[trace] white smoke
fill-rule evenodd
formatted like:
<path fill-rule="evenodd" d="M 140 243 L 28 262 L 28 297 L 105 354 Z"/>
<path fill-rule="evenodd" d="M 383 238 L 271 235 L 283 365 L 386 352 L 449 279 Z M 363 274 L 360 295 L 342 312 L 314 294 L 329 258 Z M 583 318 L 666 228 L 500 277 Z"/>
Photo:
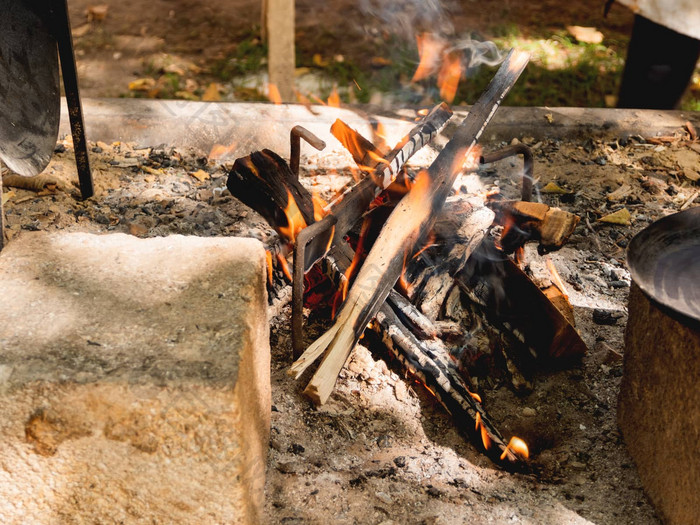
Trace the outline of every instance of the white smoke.
<path fill-rule="evenodd" d="M 460 7 L 455 0 L 359 0 L 358 6 L 363 15 L 373 17 L 380 21 L 386 31 L 406 41 L 414 41 L 416 35 L 423 33 L 431 33 L 435 38 L 446 41 L 446 51 L 461 51 L 463 68 L 467 75 L 481 65 L 494 66 L 500 64 L 505 57 L 506 52 L 499 50 L 493 42 L 478 40 L 470 36 L 457 36 L 453 22 L 454 14 Z"/>

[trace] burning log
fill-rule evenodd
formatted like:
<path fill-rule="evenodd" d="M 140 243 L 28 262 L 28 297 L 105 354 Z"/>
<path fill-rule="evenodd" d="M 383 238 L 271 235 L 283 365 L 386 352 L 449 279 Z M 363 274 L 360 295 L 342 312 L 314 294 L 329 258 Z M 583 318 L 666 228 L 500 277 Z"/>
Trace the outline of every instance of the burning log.
<path fill-rule="evenodd" d="M 492 423 L 481 403 L 481 398 L 465 377 L 445 344 L 438 336 L 435 323 L 426 317 L 412 304 L 395 290 L 391 290 L 387 298 L 368 327 L 372 332 L 376 334 L 391 356 L 400 363 L 408 374 L 417 378 L 448 412 L 463 431 L 467 433 L 474 443 L 481 443 L 484 451 L 493 461 L 510 469 L 519 469 L 528 455 L 527 445 L 514 436 L 508 444 Z M 352 250 L 344 243 L 332 249 L 327 259 L 331 262 L 329 270 L 340 276 L 344 275 L 352 257 Z M 474 210 L 473 215 L 477 215 L 483 208 Z"/>
<path fill-rule="evenodd" d="M 529 240 L 539 240 L 538 252 L 541 254 L 559 249 L 572 234 L 580 219 L 578 216 L 555 207 L 551 207 L 543 203 L 520 201 L 501 201 L 493 201 L 490 205 L 496 213 L 496 221 L 504 227 L 500 240 L 500 247 L 507 253 L 512 253 Z"/>
<path fill-rule="evenodd" d="M 457 284 L 482 311 L 485 317 L 501 331 L 511 333 L 529 349 L 533 356 L 565 360 L 579 358 L 586 353 L 586 346 L 576 330 L 563 314 L 531 280 L 524 274 L 521 269 L 492 244 L 484 242 L 469 260 L 467 265 L 456 277 Z"/>
<path fill-rule="evenodd" d="M 244 203 L 259 212 L 276 231 L 290 240 L 294 240 L 296 234 L 308 225 L 314 223 L 314 205 L 311 196 L 301 184 L 285 160 L 271 150 L 264 150 L 236 160 L 227 180 L 227 188 Z"/>
<path fill-rule="evenodd" d="M 372 175 L 364 178 L 344 192 L 330 203 L 327 210 L 328 214 L 316 229 L 299 240 L 298 244 L 303 250 L 303 268 L 306 272 L 311 266 L 328 252 L 330 246 L 340 241 L 367 210 L 368 206 L 376 197 L 381 190 L 386 188 L 395 180 L 406 161 L 417 151 L 432 140 L 448 121 L 453 112 L 444 104 L 438 105 L 397 144 L 395 148 L 383 157 L 376 157 L 381 151 L 373 146 L 369 141 L 340 121 L 336 121 L 333 132 L 348 149 L 361 167 L 370 171 Z M 359 163 L 367 161 L 360 151 L 363 146 L 368 146 L 369 163 L 364 165 Z"/>
<path fill-rule="evenodd" d="M 517 467 L 528 455 L 526 446 L 516 451 L 508 446 L 500 433 L 491 422 L 481 403 L 481 397 L 466 384 L 454 360 L 442 341 L 437 338 L 421 340 L 401 322 L 397 314 L 397 309 L 419 324 L 422 314 L 399 294 L 392 290 L 388 301 L 381 307 L 369 328 L 378 335 L 393 357 L 397 359 L 411 375 L 419 379 L 443 406 L 461 428 L 469 434 L 473 442 L 481 442 L 486 453 L 495 462 L 511 468 Z"/>
<path fill-rule="evenodd" d="M 339 373 L 367 324 L 375 314 L 400 276 L 405 257 L 434 224 L 436 217 L 465 162 L 479 159 L 475 148 L 477 141 L 501 102 L 528 62 L 528 54 L 511 51 L 485 92 L 473 107 L 454 135 L 427 171 L 421 172 L 411 190 L 400 202 L 384 226 L 375 245 L 378 250 L 372 250 L 363 265 L 334 326 L 310 346 L 300 359 L 295 362 L 290 372 L 298 377 L 314 360 L 327 350 L 325 357 L 304 392 L 318 404 L 324 403 L 332 391 Z"/>

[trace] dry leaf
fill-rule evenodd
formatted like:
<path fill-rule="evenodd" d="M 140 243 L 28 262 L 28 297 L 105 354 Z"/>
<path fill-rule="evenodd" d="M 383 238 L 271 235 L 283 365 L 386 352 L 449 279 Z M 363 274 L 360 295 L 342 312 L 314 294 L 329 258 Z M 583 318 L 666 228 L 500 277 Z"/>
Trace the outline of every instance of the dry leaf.
<path fill-rule="evenodd" d="M 312 60 L 313 64 L 319 67 L 324 67 L 328 66 L 328 62 L 323 59 L 321 54 L 317 53 L 313 55 Z"/>
<path fill-rule="evenodd" d="M 610 193 L 606 197 L 608 201 L 617 201 L 621 200 L 625 198 L 631 194 L 632 190 L 631 185 L 624 183 L 618 188 L 614 191 Z"/>
<path fill-rule="evenodd" d="M 548 184 L 544 186 L 541 190 L 542 193 L 555 194 L 570 194 L 571 192 L 562 188 L 553 182 L 549 182 Z"/>
<path fill-rule="evenodd" d="M 683 175 L 690 180 L 694 182 L 697 182 L 700 178 L 700 173 L 694 170 L 689 169 L 685 168 L 687 169 L 683 169 Z"/>
<path fill-rule="evenodd" d="M 202 96 L 202 101 L 220 101 L 221 97 L 220 96 L 220 85 L 214 82 L 209 84 L 209 85 L 205 91 Z"/>
<path fill-rule="evenodd" d="M 625 225 L 631 225 L 631 214 L 625 207 L 615 212 L 607 215 L 598 219 L 598 221 L 610 224 Z"/>
<path fill-rule="evenodd" d="M 201 169 L 200 169 L 195 172 L 189 174 L 201 182 L 202 182 L 209 179 L 210 175 L 205 171 Z"/>
<path fill-rule="evenodd" d="M 12 191 L 4 192 L 3 191 L 2 196 L 1 200 L 3 205 L 15 196 L 15 192 L 11 190 Z"/>
<path fill-rule="evenodd" d="M 545 119 L 547 120 L 549 124 L 552 124 L 554 120 L 553 115 L 552 113 L 548 113 L 544 115 Z"/>
<path fill-rule="evenodd" d="M 392 63 L 392 61 L 383 57 L 377 56 L 371 58 L 371 65 L 375 67 L 381 67 L 390 66 Z"/>
<path fill-rule="evenodd" d="M 697 140 L 698 136 L 697 132 L 693 124 L 689 121 L 685 122 L 685 126 L 688 132 L 690 137 L 693 141 Z"/>
<path fill-rule="evenodd" d="M 178 91 L 174 93 L 175 98 L 193 101 L 200 101 L 199 97 L 198 96 L 189 91 Z"/>
<path fill-rule="evenodd" d="M 148 166 L 144 166 L 143 165 L 142 170 L 150 174 L 154 175 L 159 176 L 164 174 L 164 171 L 161 169 L 155 169 Z"/>
<path fill-rule="evenodd" d="M 91 28 L 90 24 L 85 23 L 81 26 L 71 30 L 71 34 L 74 39 L 80 38 L 84 36 L 89 32 Z"/>
<path fill-rule="evenodd" d="M 152 78 L 141 78 L 130 82 L 128 85 L 128 89 L 131 91 L 149 91 L 155 87 L 156 81 Z"/>
<path fill-rule="evenodd" d="M 567 30 L 574 38 L 580 42 L 595 44 L 599 44 L 603 41 L 604 35 L 594 27 L 572 26 L 567 26 Z"/>
<path fill-rule="evenodd" d="M 16 175 L 7 175 L 3 177 L 3 184 L 8 187 L 18 188 L 38 192 L 43 190 L 46 188 L 51 186 L 55 189 L 59 182 L 55 178 L 45 174 L 40 174 L 32 177 L 27 177 Z"/>
<path fill-rule="evenodd" d="M 166 73 L 174 74 L 178 76 L 183 76 L 185 75 L 185 71 L 180 65 L 173 63 L 167 65 L 163 68 L 163 72 Z"/>

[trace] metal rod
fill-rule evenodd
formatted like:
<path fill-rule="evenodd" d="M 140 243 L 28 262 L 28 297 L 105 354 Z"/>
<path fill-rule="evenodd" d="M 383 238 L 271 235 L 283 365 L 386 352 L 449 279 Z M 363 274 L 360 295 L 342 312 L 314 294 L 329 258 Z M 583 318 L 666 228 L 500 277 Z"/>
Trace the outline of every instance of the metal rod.
<path fill-rule="evenodd" d="M 290 167 L 295 176 L 298 178 L 300 161 L 300 144 L 302 138 L 308 143 L 316 149 L 320 151 L 326 148 L 326 143 L 308 130 L 300 125 L 296 125 L 290 132 L 290 141 L 291 145 L 290 150 Z"/>
<path fill-rule="evenodd" d="M 293 356 L 295 360 L 301 355 L 304 349 L 303 332 L 303 296 L 304 290 L 305 252 L 307 244 L 318 235 L 334 227 L 338 219 L 333 215 L 329 215 L 320 221 L 312 224 L 301 230 L 297 236 L 294 252 L 293 261 L 292 300 L 292 336 Z"/>
<path fill-rule="evenodd" d="M 530 201 L 532 197 L 533 183 L 533 174 L 534 168 L 533 155 L 531 149 L 524 144 L 518 143 L 490 153 L 482 155 L 480 159 L 480 164 L 488 164 L 520 154 L 523 156 L 523 166 L 522 189 L 521 199 L 524 201 Z"/>
<path fill-rule="evenodd" d="M 77 72 L 70 28 L 70 22 L 67 9 L 67 1 L 63 0 L 53 5 L 50 9 L 53 15 L 53 23 L 54 35 L 57 41 L 63 80 L 73 140 L 74 150 L 82 198 L 86 199 L 94 195 L 93 181 L 89 161 L 82 109 L 77 78 Z"/>

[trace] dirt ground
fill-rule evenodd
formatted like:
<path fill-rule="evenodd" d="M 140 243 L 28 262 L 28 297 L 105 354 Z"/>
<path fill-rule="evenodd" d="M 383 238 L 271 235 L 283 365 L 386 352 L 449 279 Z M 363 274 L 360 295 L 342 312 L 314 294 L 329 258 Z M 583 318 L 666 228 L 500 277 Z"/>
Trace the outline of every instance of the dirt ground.
<path fill-rule="evenodd" d="M 552 257 L 568 288 L 575 310 L 577 325 L 590 351 L 580 364 L 566 370 L 537 372 L 533 393 L 521 398 L 500 378 L 481 385 L 485 407 L 504 436 L 518 435 L 528 443 L 531 453 L 530 472 L 511 474 L 498 469 L 473 446 L 427 391 L 404 375 L 380 348 L 357 347 L 328 404 L 317 410 L 300 394 L 304 386 L 285 375 L 291 360 L 288 306 L 272 308 L 272 433 L 266 488 L 266 510 L 268 523 L 561 523 L 642 524 L 659 522 L 647 500 L 616 425 L 616 404 L 622 370 L 623 337 L 629 276 L 624 264 L 624 248 L 634 233 L 655 219 L 692 204 L 700 192 L 693 178 L 700 154 L 682 141 L 654 145 L 639 137 L 605 142 L 536 141 L 520 136 L 535 152 L 535 175 L 541 189 L 553 181 L 567 194 L 541 194 L 541 199 L 583 217 L 568 245 Z M 225 187 L 226 167 L 185 151 L 126 144 L 91 144 L 91 159 L 96 177 L 97 197 L 84 202 L 78 199 L 70 142 L 61 143 L 45 175 L 49 186 L 39 192 L 6 187 L 6 223 L 10 240 L 22 230 L 68 230 L 98 232 L 127 232 L 141 237 L 180 234 L 253 236 L 270 243 L 275 235 L 256 214 L 230 196 Z M 507 160 L 481 168 L 478 179 L 486 190 L 497 189 L 510 198 L 518 194 L 519 161 Z M 305 170 L 302 180 L 329 195 L 332 191 L 324 173 Z M 623 207 L 631 213 L 631 225 L 608 225 L 597 220 Z M 543 278 L 542 260 L 531 249 L 527 255 L 533 275 Z"/>
<path fill-rule="evenodd" d="M 130 96 L 128 83 L 143 77 L 158 77 L 163 74 L 177 74 L 181 98 L 214 82 L 223 82 L 215 73 L 218 63 L 231 56 L 245 54 L 244 46 L 260 34 L 262 2 L 254 0 L 214 0 L 204 3 L 191 0 L 154 0 L 150 2 L 101 0 L 70 0 L 69 5 L 83 96 Z M 603 18 L 603 2 L 540 0 L 525 3 L 509 0 L 448 0 L 440 2 L 409 0 L 402 4 L 386 0 L 334 0 L 330 1 L 296 0 L 296 38 L 297 56 L 308 62 L 316 53 L 325 61 L 342 54 L 348 63 L 363 64 L 387 50 L 387 42 L 414 44 L 415 35 L 420 31 L 429 31 L 450 36 L 469 32 L 478 40 L 487 40 L 516 28 L 524 37 L 550 38 L 555 31 L 564 31 L 567 25 L 593 26 L 603 30 L 608 42 L 622 54 L 632 26 L 632 14 L 627 8 L 614 4 L 607 18 Z M 108 6 L 105 18 L 89 14 L 94 6 Z"/>

